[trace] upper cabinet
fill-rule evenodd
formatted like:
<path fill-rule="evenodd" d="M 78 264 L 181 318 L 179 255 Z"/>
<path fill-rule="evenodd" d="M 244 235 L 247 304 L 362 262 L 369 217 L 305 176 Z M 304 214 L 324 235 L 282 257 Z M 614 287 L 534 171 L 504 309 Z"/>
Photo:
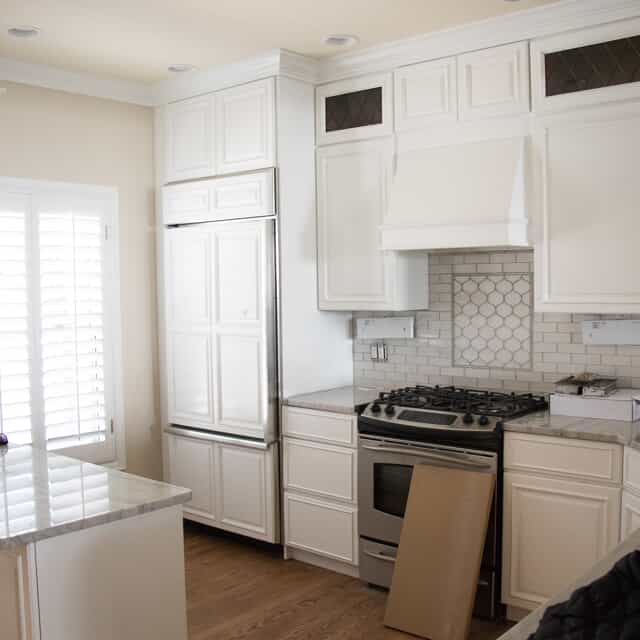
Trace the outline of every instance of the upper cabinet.
<path fill-rule="evenodd" d="M 417 253 L 382 252 L 380 248 L 380 226 L 386 213 L 392 158 L 392 143 L 389 138 L 322 147 L 317 152 L 319 308 L 326 310 L 395 310 L 423 309 L 428 307 L 427 276 L 427 256 Z"/>
<path fill-rule="evenodd" d="M 275 129 L 274 80 L 271 78 L 218 92 L 215 96 L 215 132 L 216 174 L 224 174 L 275 166 Z"/>
<path fill-rule="evenodd" d="M 455 123 L 458 118 L 456 62 L 455 56 L 399 68 L 394 75 L 395 123 L 396 131 L 407 131 L 447 123 Z"/>
<path fill-rule="evenodd" d="M 566 33 L 534 41 L 531 45 L 533 104 L 535 113 L 543 113 L 640 98 L 640 78 L 638 71 L 640 64 L 640 18 L 636 18 Z"/>
<path fill-rule="evenodd" d="M 316 89 L 316 141 L 318 145 L 351 141 L 389 135 L 393 130 L 392 75 L 389 73 L 369 76 L 322 85 Z"/>
<path fill-rule="evenodd" d="M 472 52 L 459 56 L 457 64 L 458 82 L 459 116 L 461 121 L 472 121 L 485 118 L 512 116 L 529 112 L 529 58 L 528 43 L 523 42 Z"/>
<path fill-rule="evenodd" d="M 224 90 L 213 94 L 184 100 L 168 105 L 165 116 L 165 183 L 273 167 L 275 165 L 275 113 L 274 78 L 269 78 Z"/>
<path fill-rule="evenodd" d="M 637 247 L 640 230 L 638 207 L 640 200 L 640 182 L 637 178 L 637 169 L 640 163 L 640 103 L 634 102 L 538 118 L 535 136 L 536 156 L 541 159 L 539 193 L 541 198 L 535 243 L 536 309 L 542 311 L 601 313 L 640 313 L 640 289 L 637 275 L 640 271 L 640 254 Z"/>
<path fill-rule="evenodd" d="M 213 102 L 209 95 L 181 101 L 168 105 L 166 109 L 165 120 L 165 181 L 170 182 L 205 177 L 214 174 Z"/>

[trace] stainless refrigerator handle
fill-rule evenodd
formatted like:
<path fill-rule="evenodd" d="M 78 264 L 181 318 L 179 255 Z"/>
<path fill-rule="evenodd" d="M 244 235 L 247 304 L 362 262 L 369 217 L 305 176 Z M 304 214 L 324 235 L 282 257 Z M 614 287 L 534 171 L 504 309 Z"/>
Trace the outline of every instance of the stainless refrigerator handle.
<path fill-rule="evenodd" d="M 368 551 L 363 551 L 363 554 L 375 559 L 380 560 L 382 560 L 386 562 L 394 563 L 396 562 L 396 558 L 384 555 L 385 554 L 379 553 L 375 553 Z"/>
<path fill-rule="evenodd" d="M 414 456 L 447 462 L 454 464 L 459 464 L 471 466 L 478 468 L 487 469 L 492 468 L 493 464 L 486 462 L 478 462 L 467 456 L 445 455 L 439 455 L 435 453 L 412 449 L 407 449 L 383 446 L 376 446 L 362 445 L 362 448 L 368 450 L 376 452 L 394 453 Z"/>
<path fill-rule="evenodd" d="M 185 437 L 240 446 L 248 448 L 263 450 L 268 450 L 270 444 L 264 441 L 251 440 L 217 433 L 172 426 L 169 426 L 164 429 L 164 433 Z"/>

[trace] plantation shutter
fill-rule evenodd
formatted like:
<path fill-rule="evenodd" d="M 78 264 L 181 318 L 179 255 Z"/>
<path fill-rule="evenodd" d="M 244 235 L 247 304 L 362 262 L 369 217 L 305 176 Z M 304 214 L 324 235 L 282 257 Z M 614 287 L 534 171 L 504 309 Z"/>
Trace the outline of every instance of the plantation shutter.
<path fill-rule="evenodd" d="M 26 196 L 0 192 L 0 429 L 15 443 L 33 443 L 58 449 L 65 448 L 82 458 L 79 450 L 94 452 L 87 457 L 94 462 L 115 458 L 112 428 L 115 387 L 111 329 L 115 320 L 108 317 L 112 286 L 113 256 L 109 239 L 109 204 L 114 201 L 104 197 L 78 195 L 66 189 L 59 192 L 37 192 Z"/>

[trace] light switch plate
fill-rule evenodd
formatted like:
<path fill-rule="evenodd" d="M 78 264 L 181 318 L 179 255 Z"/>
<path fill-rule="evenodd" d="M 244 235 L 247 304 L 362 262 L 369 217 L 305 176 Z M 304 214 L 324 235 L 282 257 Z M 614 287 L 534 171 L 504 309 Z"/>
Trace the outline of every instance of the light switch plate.
<path fill-rule="evenodd" d="M 582 325 L 583 339 L 583 344 L 604 345 L 640 345 L 640 320 L 600 320 L 596 321 L 583 321 Z"/>
<path fill-rule="evenodd" d="M 383 317 L 381 318 L 361 318 L 356 320 L 356 331 L 358 339 L 371 340 L 375 340 L 399 338 L 414 338 L 415 317 Z"/>

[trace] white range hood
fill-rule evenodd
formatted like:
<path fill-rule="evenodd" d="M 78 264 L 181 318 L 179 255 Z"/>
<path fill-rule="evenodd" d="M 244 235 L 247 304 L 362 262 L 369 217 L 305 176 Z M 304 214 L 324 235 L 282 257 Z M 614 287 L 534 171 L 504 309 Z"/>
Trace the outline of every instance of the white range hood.
<path fill-rule="evenodd" d="M 412 250 L 528 246 L 526 135 L 498 139 L 466 141 L 455 144 L 436 144 L 426 147 L 418 140 L 400 147 L 396 156 L 388 213 L 381 228 L 382 250 Z"/>

